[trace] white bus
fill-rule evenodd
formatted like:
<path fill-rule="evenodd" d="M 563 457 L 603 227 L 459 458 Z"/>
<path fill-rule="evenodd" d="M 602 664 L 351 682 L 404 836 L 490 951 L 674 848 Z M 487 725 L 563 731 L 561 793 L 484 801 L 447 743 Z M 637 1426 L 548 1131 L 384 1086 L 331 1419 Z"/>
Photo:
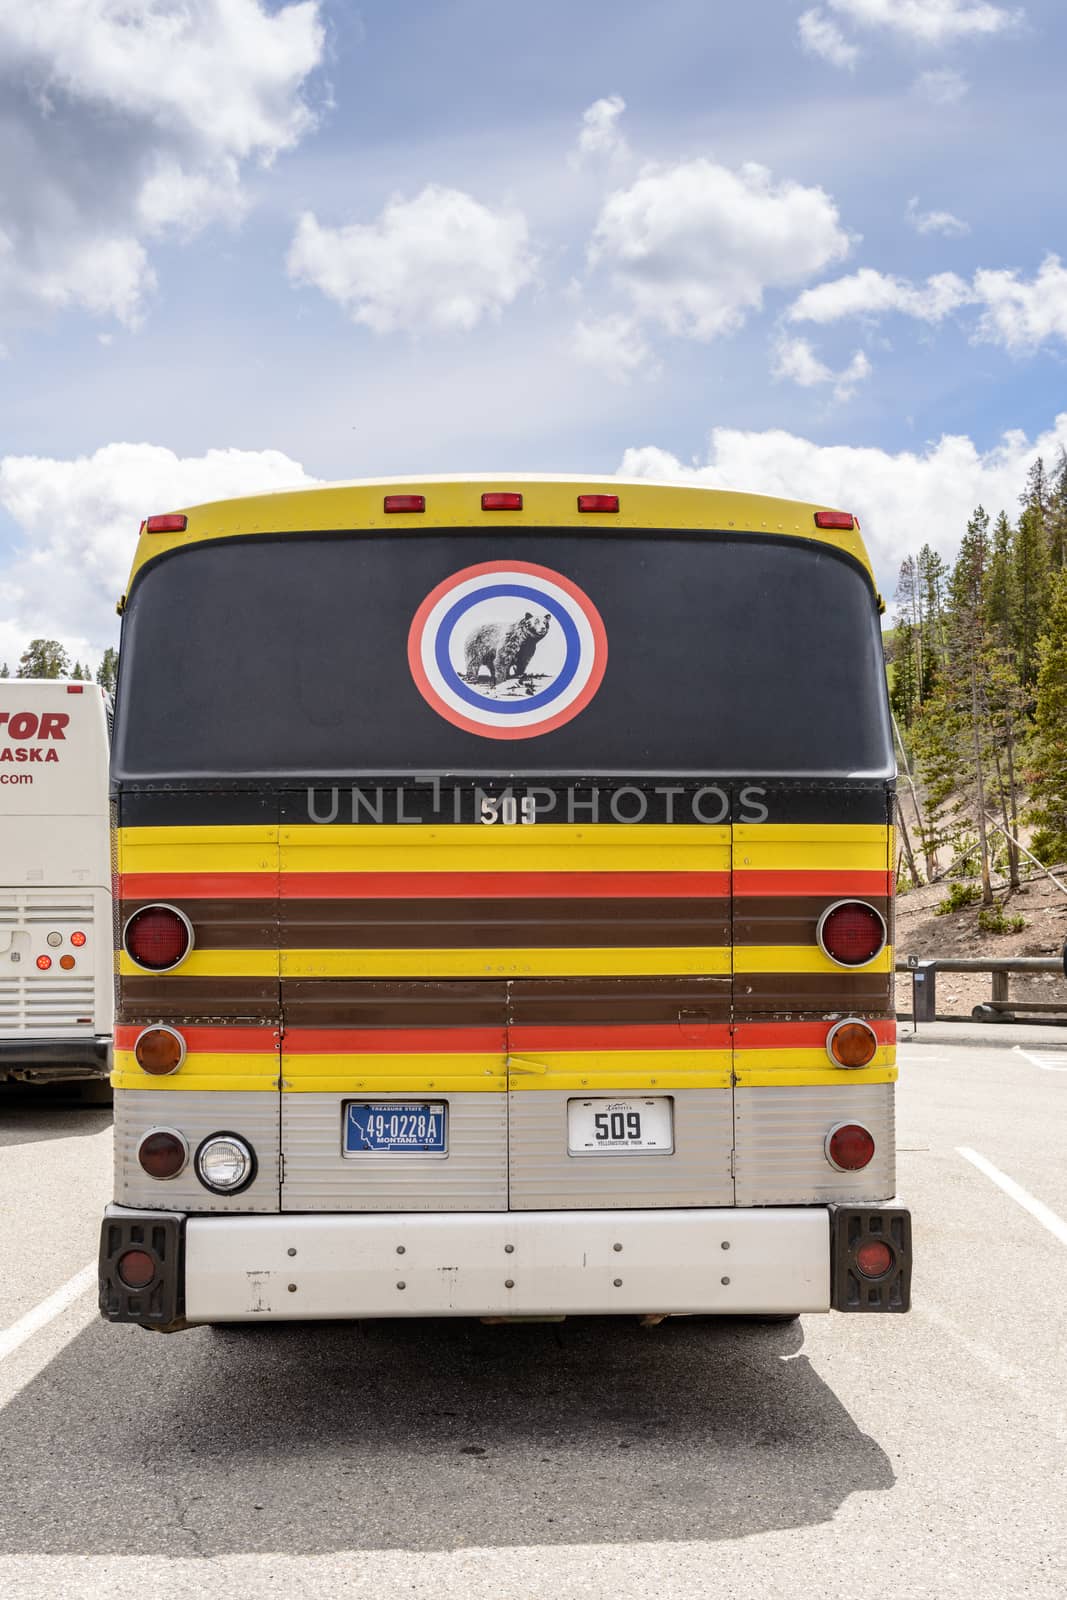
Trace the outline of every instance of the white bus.
<path fill-rule="evenodd" d="M 112 918 L 108 802 L 109 701 L 99 685 L 65 680 L 0 679 L 0 1080 L 21 1079 L 49 1082 L 104 1077 L 108 1073 L 113 1021 Z"/>

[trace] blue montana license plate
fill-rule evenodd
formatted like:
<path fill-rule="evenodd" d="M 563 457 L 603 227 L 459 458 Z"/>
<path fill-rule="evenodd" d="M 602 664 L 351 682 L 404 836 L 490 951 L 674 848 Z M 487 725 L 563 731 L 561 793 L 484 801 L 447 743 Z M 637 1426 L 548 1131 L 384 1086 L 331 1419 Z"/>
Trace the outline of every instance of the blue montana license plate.
<path fill-rule="evenodd" d="M 446 1154 L 446 1107 L 444 1103 L 346 1102 L 344 1109 L 343 1153 L 347 1156 L 370 1153 Z"/>

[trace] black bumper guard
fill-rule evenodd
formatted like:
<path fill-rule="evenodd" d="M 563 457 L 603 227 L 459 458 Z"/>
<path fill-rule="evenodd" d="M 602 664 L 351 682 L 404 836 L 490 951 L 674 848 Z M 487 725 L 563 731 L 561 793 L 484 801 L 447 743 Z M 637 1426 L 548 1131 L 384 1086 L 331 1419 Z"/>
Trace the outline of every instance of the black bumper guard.
<path fill-rule="evenodd" d="M 99 1304 L 101 1316 L 109 1322 L 133 1323 L 167 1332 L 184 1325 L 184 1216 L 151 1212 L 125 1212 L 120 1215 L 105 1215 L 101 1229 L 99 1264 Z M 131 1288 L 123 1282 L 118 1273 L 118 1259 L 130 1248 L 146 1252 L 155 1264 L 154 1277 L 144 1288 Z"/>
<path fill-rule="evenodd" d="M 831 1211 L 831 1306 L 843 1312 L 902 1313 L 910 1309 L 912 1258 L 911 1217 L 907 1210 L 888 1207 L 832 1206 Z M 887 1244 L 893 1254 L 893 1265 L 881 1278 L 872 1278 L 859 1271 L 856 1254 L 863 1244 L 876 1241 Z"/>

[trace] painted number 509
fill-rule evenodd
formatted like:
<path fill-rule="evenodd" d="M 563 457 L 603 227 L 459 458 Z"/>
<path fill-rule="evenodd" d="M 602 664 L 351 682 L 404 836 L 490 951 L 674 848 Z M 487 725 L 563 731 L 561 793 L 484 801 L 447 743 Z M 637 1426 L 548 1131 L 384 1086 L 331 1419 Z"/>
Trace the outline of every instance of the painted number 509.
<path fill-rule="evenodd" d="M 481 802 L 480 819 L 483 824 L 491 824 L 500 823 L 509 826 L 519 824 L 532 824 L 536 822 L 536 800 L 534 796 L 524 796 L 520 802 L 513 795 L 499 796 L 483 796 Z"/>

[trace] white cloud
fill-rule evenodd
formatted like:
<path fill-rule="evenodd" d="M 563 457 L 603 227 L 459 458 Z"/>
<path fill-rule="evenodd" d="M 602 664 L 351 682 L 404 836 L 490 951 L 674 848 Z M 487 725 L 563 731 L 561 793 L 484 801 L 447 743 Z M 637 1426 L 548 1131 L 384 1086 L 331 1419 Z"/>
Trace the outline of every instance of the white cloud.
<path fill-rule="evenodd" d="M 210 450 L 200 457 L 180 458 L 168 449 L 146 444 L 114 443 L 76 460 L 13 455 L 0 459 L 0 505 L 17 526 L 22 544 L 0 567 L 0 657 L 13 667 L 30 637 L 59 637 L 78 659 L 115 641 L 114 603 L 125 587 L 140 521 L 149 514 L 236 495 L 312 484 L 302 467 L 279 451 Z"/>
<path fill-rule="evenodd" d="M 617 125 L 627 103 L 621 96 L 615 95 L 598 99 L 584 111 L 576 150 L 569 160 L 574 167 L 591 160 L 623 161 L 629 157 L 629 145 Z"/>
<path fill-rule="evenodd" d="M 1012 271 L 978 270 L 974 280 L 976 298 L 985 308 L 978 326 L 978 337 L 1016 352 L 1035 348 L 1049 338 L 1067 340 L 1067 272 L 1058 256 L 1050 254 L 1044 261 L 1034 279 L 1028 283 Z"/>
<path fill-rule="evenodd" d="M 786 338 L 779 341 L 776 347 L 772 375 L 776 378 L 793 382 L 804 389 L 833 384 L 835 398 L 842 401 L 851 398 L 857 385 L 869 378 L 873 370 L 866 354 L 861 350 L 856 351 L 847 366 L 839 372 L 834 371 L 818 358 L 809 342 L 802 338 Z"/>
<path fill-rule="evenodd" d="M 312 285 L 346 308 L 353 320 L 380 334 L 401 330 L 470 331 L 483 317 L 498 315 L 534 277 L 535 261 L 529 245 L 526 218 L 516 209 L 491 210 L 463 192 L 429 185 L 411 200 L 393 196 L 375 222 L 334 228 L 320 224 L 311 212 L 302 216 L 288 256 L 288 272 L 295 283 Z"/>
<path fill-rule="evenodd" d="M 651 445 L 625 451 L 619 474 L 658 481 L 689 483 L 810 501 L 851 510 L 861 519 L 863 535 L 885 590 L 891 594 L 903 555 L 928 541 L 952 556 L 974 506 L 982 503 L 994 516 L 1002 507 L 1012 513 L 1029 467 L 1038 454 L 1053 462 L 1067 442 L 1067 413 L 1057 416 L 1054 426 L 1032 442 L 1020 431 L 1008 432 L 992 450 L 981 452 L 969 437 L 945 435 L 920 451 L 890 452 L 876 448 L 841 445 L 824 446 L 782 430 L 755 432 L 718 428 L 711 433 L 706 464 L 687 467 L 669 452 Z"/>
<path fill-rule="evenodd" d="M 821 284 L 803 292 L 787 311 L 787 318 L 793 322 L 808 321 L 823 325 L 849 317 L 896 312 L 932 323 L 939 322 L 957 308 L 973 301 L 973 292 L 963 279 L 952 273 L 937 274 L 927 279 L 924 287 L 866 267 L 851 275 Z"/>
<path fill-rule="evenodd" d="M 908 204 L 906 216 L 908 223 L 921 235 L 938 234 L 948 237 L 958 237 L 970 233 L 969 224 L 947 211 L 937 210 L 923 212 L 919 210 L 918 197 L 912 197 Z"/>
<path fill-rule="evenodd" d="M 818 56 L 835 67 L 853 70 L 861 53 L 856 45 L 849 43 L 835 22 L 818 9 L 813 9 L 803 12 L 798 20 L 798 33 L 802 47 L 809 53 Z"/>
<path fill-rule="evenodd" d="M 242 169 L 250 159 L 267 164 L 298 141 L 314 121 L 303 94 L 306 79 L 323 58 L 324 36 L 317 0 L 274 6 L 262 0 L 49 0 L 39 5 L 0 0 L 0 225 L 4 246 L 0 260 L 0 311 L 19 318 L 44 308 L 76 307 L 134 324 L 154 283 L 147 247 L 160 230 L 179 224 L 186 233 L 213 219 L 239 217 L 243 204 Z"/>
<path fill-rule="evenodd" d="M 944 106 L 955 104 L 962 100 L 969 91 L 969 82 L 963 73 L 950 69 L 938 69 L 921 72 L 913 85 L 916 92 L 935 105 Z"/>
<path fill-rule="evenodd" d="M 668 167 L 648 166 L 629 188 L 613 191 L 603 204 L 589 252 L 590 266 L 605 268 L 629 300 L 635 316 L 661 324 L 669 333 L 705 340 L 738 329 L 749 311 L 760 308 L 765 289 L 799 283 L 848 254 L 850 244 L 833 201 L 822 189 L 774 179 L 768 169 L 749 162 L 735 172 L 704 158 Z"/>
<path fill-rule="evenodd" d="M 830 8 L 859 27 L 888 29 L 918 43 L 939 46 L 967 36 L 999 34 L 1018 20 L 1018 13 L 985 0 L 825 0 Z"/>
<path fill-rule="evenodd" d="M 579 361 L 620 382 L 626 382 L 651 361 L 651 350 L 634 319 L 621 314 L 611 314 L 601 319 L 577 322 L 574 332 L 573 353 Z"/>
<path fill-rule="evenodd" d="M 969 283 L 955 273 L 934 274 L 922 285 L 866 268 L 840 279 L 825 282 L 803 292 L 785 313 L 790 322 L 811 322 L 824 325 L 854 316 L 875 316 L 892 312 L 935 324 L 965 305 L 983 308 L 973 336 L 1017 354 L 1035 349 L 1048 340 L 1067 340 L 1067 269 L 1056 254 L 1047 255 L 1034 279 L 1026 280 L 1013 270 L 978 269 Z"/>

